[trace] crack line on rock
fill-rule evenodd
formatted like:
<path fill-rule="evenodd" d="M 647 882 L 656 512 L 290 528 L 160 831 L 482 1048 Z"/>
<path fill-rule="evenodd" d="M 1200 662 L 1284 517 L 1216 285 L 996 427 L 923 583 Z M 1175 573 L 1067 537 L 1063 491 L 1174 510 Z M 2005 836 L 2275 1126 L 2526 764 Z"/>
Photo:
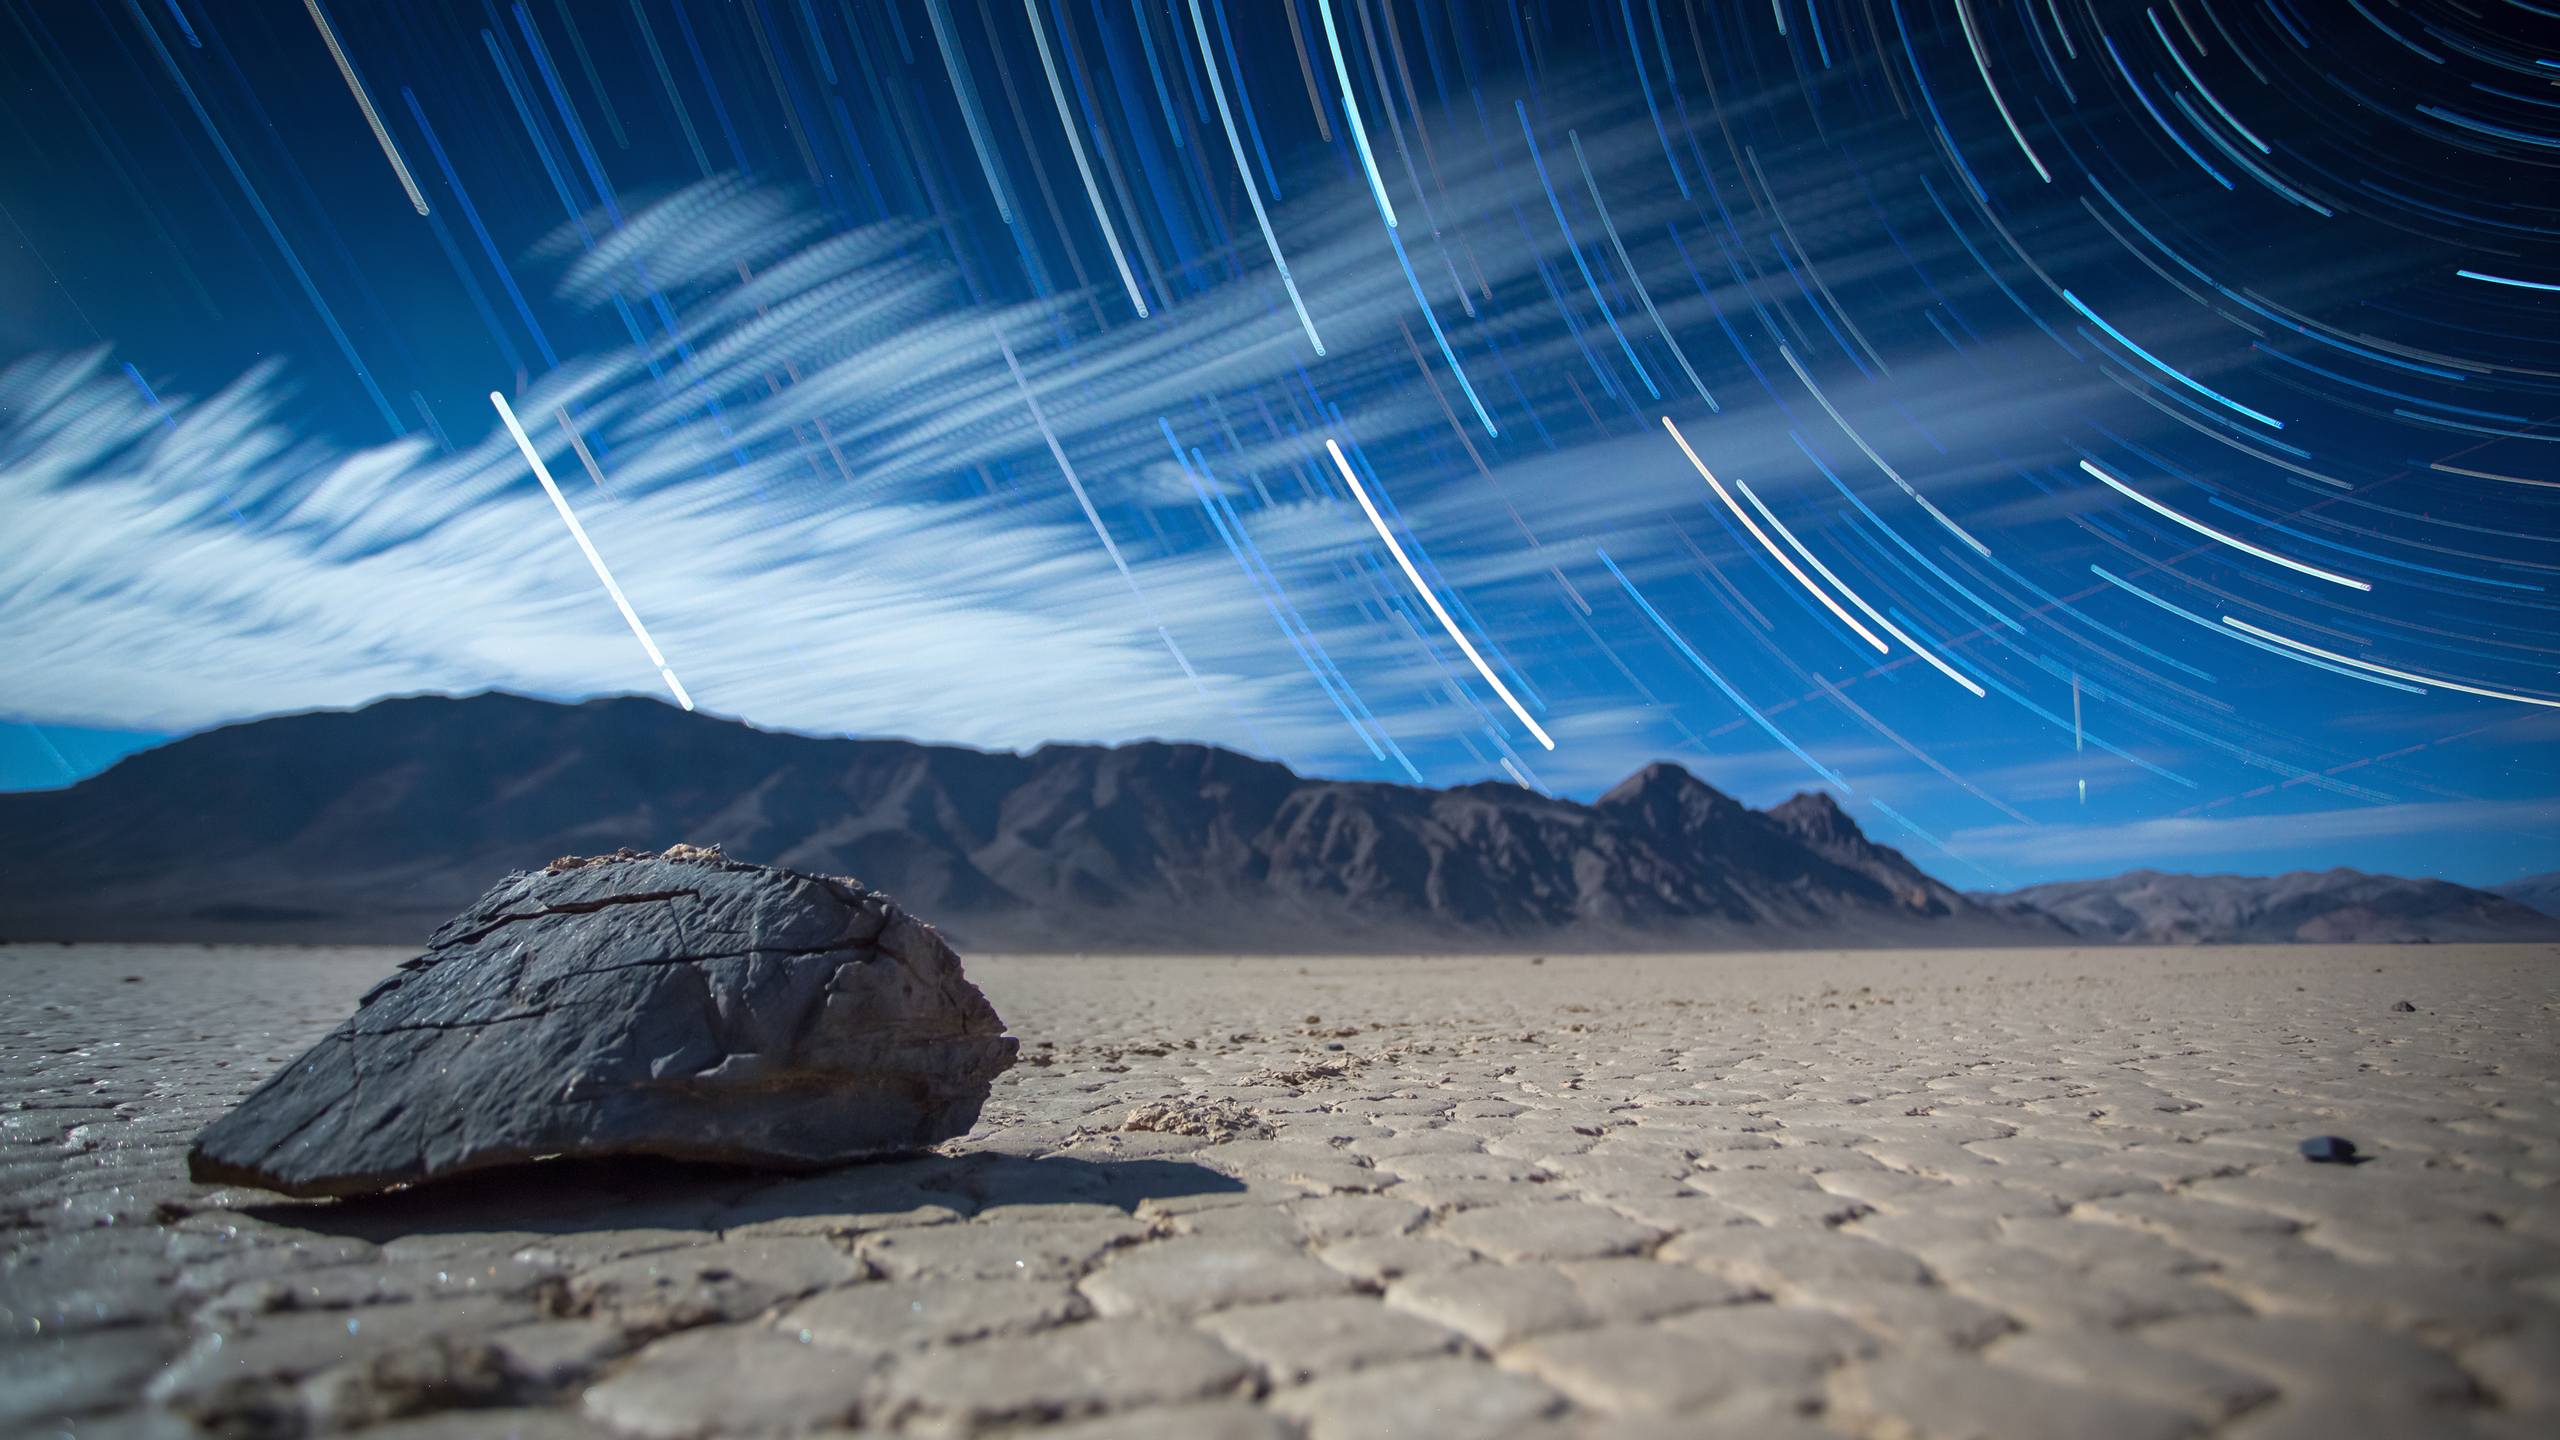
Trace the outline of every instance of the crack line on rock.
<path fill-rule="evenodd" d="M 573 1006 L 596 1003 L 592 1001 L 572 999 L 563 1001 L 531 1011 L 508 1014 L 481 1019 L 445 1021 L 419 1021 L 389 1026 L 378 1029 L 355 1032 L 353 1038 L 423 1031 L 443 1031 L 476 1029 L 486 1026 L 541 1018 Z"/>
<path fill-rule="evenodd" d="M 848 963 L 860 963 L 861 959 L 876 956 L 877 951 L 871 947 L 834 943 L 808 947 L 791 947 L 757 946 L 735 951 L 715 952 L 658 957 L 566 972 L 557 977 L 563 979 L 605 974 L 627 969 L 676 964 L 696 964 L 761 956 L 798 957 L 843 952 L 849 955 Z"/>
<path fill-rule="evenodd" d="M 622 904 L 650 903 L 680 898 L 700 898 L 700 892 L 692 889 L 674 890 L 611 896 L 589 901 L 570 902 L 547 906 L 531 912 L 501 914 L 485 927 L 459 936 L 438 949 L 450 949 L 474 944 L 507 925 L 556 915 L 587 914 Z"/>

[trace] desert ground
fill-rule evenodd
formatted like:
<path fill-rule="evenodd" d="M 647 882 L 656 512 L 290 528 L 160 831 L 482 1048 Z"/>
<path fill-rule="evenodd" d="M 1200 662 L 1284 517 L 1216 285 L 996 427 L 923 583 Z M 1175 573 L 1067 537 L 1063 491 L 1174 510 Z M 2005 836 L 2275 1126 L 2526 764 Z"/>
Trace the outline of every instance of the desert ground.
<path fill-rule="evenodd" d="M 189 1184 L 182 1153 L 194 1131 L 341 1018 L 403 951 L 13 945 L 0 958 L 0 1434 L 137 1435 L 688 1436 L 776 1431 L 1146 1437 L 2180 1437 L 2554 1435 L 2560 1420 L 2560 946 L 1908 952 L 1454 958 L 974 957 L 968 966 L 1025 1045 L 974 1133 L 929 1155 L 808 1176 L 751 1175 L 637 1161 L 471 1177 L 365 1201 L 301 1202 Z M 2322 1133 L 2353 1139 L 2364 1164 L 2308 1164 L 2296 1143 Z"/>

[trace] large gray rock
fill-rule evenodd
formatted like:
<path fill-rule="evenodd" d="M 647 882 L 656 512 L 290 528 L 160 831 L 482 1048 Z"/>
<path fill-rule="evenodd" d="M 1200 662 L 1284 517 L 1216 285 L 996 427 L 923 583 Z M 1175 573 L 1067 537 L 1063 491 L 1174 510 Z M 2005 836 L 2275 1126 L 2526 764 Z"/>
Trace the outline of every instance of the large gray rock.
<path fill-rule="evenodd" d="M 803 1168 L 916 1149 L 966 1132 L 1018 1045 L 937 932 L 855 882 L 735 862 L 681 845 L 658 856 L 628 852 L 509 876 L 364 997 L 354 1015 L 199 1135 L 188 1160 L 198 1182 L 250 1184 L 294 1195 L 345 1195 L 547 1156 L 631 1156 Z"/>

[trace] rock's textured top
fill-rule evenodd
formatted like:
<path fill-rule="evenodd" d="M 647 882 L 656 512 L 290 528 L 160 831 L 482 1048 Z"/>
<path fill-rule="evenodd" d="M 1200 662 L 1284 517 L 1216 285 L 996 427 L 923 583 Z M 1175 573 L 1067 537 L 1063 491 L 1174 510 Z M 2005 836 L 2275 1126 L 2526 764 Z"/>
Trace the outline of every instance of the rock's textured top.
<path fill-rule="evenodd" d="M 435 933 L 423 952 L 366 994 L 351 1017 L 199 1135 L 188 1160 L 197 1181 L 250 1184 L 295 1195 L 343 1195 L 542 1157 L 643 1156 L 806 1168 L 919 1148 L 966 1132 L 1018 1045 L 937 932 L 858 883 L 731 861 L 714 851 L 679 845 L 657 856 L 628 851 L 512 875 Z"/>

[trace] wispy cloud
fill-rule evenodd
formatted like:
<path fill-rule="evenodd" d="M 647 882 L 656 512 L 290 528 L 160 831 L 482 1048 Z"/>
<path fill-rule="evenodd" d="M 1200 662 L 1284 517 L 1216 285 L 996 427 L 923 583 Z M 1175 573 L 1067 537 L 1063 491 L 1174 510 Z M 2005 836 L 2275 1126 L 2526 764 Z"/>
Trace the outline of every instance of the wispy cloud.
<path fill-rule="evenodd" d="M 1789 789 L 1813 776 L 1753 732 L 1693 740 L 1737 714 L 1670 660 L 1657 708 L 1595 656 L 1577 614 L 1651 647 L 1592 554 L 1599 543 L 1678 607 L 1725 606 L 1691 574 L 1697 557 L 1751 568 L 1653 419 L 1679 408 L 1699 445 L 1823 545 L 1843 506 L 1789 432 L 1845 468 L 1854 451 L 1783 371 L 1760 394 L 1716 318 L 1779 302 L 1784 271 L 1691 278 L 1676 228 L 1699 222 L 1641 174 L 1660 157 L 1650 124 L 1615 100 L 1554 94 L 1540 138 L 1580 243 L 1604 252 L 1564 131 L 1574 129 L 1662 317 L 1721 399 L 1709 418 L 1649 343 L 1662 401 L 1637 392 L 1517 142 L 1457 116 L 1438 130 L 1437 235 L 1406 228 L 1413 271 L 1506 436 L 1487 437 L 1433 340 L 1363 186 L 1344 176 L 1297 184 L 1275 217 L 1329 354 L 1319 364 L 1258 254 L 1216 255 L 1227 277 L 1142 323 L 1095 324 L 1069 296 L 1057 307 L 976 303 L 931 227 L 903 223 L 830 234 L 785 194 L 720 177 L 545 245 L 563 299 L 628 316 L 630 344 L 574 357 L 509 398 L 649 630 L 703 708 L 778 727 L 1023 747 L 1054 739 L 1201 738 L 1324 768 L 1459 781 L 1514 765 L 1546 786 L 1589 790 L 1674 747 L 1729 789 Z M 654 689 L 656 677 L 492 415 L 445 451 L 422 438 L 356 449 L 308 438 L 288 371 L 268 364 L 207 395 L 144 397 L 103 353 L 30 357 L 0 373 L 0 501 L 34 543 L 0 555 L 0 683 L 21 715 L 45 721 L 176 730 L 399 693 L 504 687 L 558 696 Z M 1898 359 L 1890 397 L 1837 363 L 1815 365 L 1853 422 L 1926 465 L 1929 489 L 1951 503 L 2006 469 L 2005 442 L 2049 435 L 2046 410 L 2104 382 L 2083 374 L 2023 404 L 1995 345 Z M 1318 457 L 1332 434 L 1374 460 L 1418 555 L 1565 747 L 1537 755 L 1413 601 Z M 1874 246 L 1868 188 L 1844 166 L 1804 163 L 1775 173 L 1788 222 L 1844 287 L 1909 263 Z M 1825 639 L 1731 630 L 1715 653 L 1777 701 L 1803 689 L 1800 647 Z M 1848 711 L 1819 702 L 1789 721 L 1841 765 L 1906 766 Z M 1128 569 L 1124 580 L 1056 463 L 1055 439 Z M 1544 435 L 1531 411 L 1592 420 Z M 1614 281 L 1624 327 L 1649 325 Z"/>

